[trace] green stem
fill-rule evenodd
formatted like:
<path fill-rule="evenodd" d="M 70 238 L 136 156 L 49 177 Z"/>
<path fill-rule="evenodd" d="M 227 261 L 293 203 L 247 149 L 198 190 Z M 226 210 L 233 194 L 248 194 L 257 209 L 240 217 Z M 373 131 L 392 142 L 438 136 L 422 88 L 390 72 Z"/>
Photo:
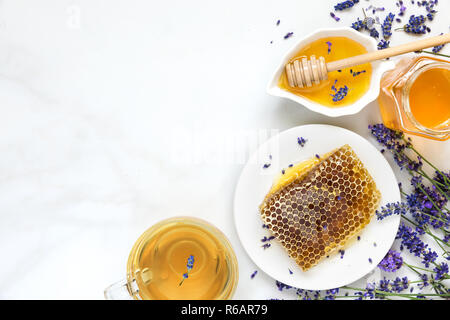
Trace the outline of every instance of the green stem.
<path fill-rule="evenodd" d="M 414 272 L 420 276 L 422 274 L 416 270 L 415 269 L 414 267 L 410 265 L 405 262 L 403 262 L 404 264 Z"/>
<path fill-rule="evenodd" d="M 448 55 L 443 54 L 435 52 L 423 50 L 422 50 L 417 51 L 420 53 L 424 53 L 436 55 L 445 57 L 450 58 L 450 56 Z"/>
<path fill-rule="evenodd" d="M 395 293 L 387 292 L 375 289 L 374 291 L 375 293 L 379 293 L 381 295 L 393 296 L 410 297 L 412 298 L 419 295 L 422 296 L 433 296 L 446 297 L 450 297 L 450 293 L 448 294 L 428 294 L 412 293 L 408 294 L 404 293 Z M 359 288 L 356 288 L 345 286 L 343 288 L 356 291 L 366 291 Z"/>
<path fill-rule="evenodd" d="M 419 273 L 415 270 L 413 269 L 418 269 L 424 271 L 432 273 L 436 273 L 436 271 L 431 270 L 424 268 L 416 266 L 409 265 L 408 263 L 404 262 L 402 262 L 406 265 L 412 270 L 414 270 L 416 273 L 421 274 Z"/>

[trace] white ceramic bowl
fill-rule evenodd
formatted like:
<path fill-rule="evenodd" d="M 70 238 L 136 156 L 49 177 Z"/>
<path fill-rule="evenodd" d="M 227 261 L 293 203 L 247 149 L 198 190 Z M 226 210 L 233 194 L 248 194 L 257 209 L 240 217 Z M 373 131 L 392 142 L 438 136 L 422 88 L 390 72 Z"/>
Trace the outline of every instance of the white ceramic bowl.
<path fill-rule="evenodd" d="M 391 69 L 396 65 L 391 61 L 377 61 L 372 63 L 372 73 L 370 86 L 367 92 L 358 100 L 354 103 L 350 105 L 337 108 L 330 108 L 289 92 L 278 87 L 278 81 L 284 69 L 286 63 L 303 47 L 312 42 L 321 38 L 337 36 L 343 36 L 354 40 L 362 44 L 368 52 L 377 51 L 377 41 L 373 38 L 348 27 L 343 28 L 331 29 L 320 29 L 298 41 L 286 54 L 280 63 L 267 87 L 267 92 L 271 95 L 287 98 L 300 104 L 311 110 L 328 116 L 333 117 L 355 114 L 362 110 L 365 106 L 377 98 L 380 90 L 380 81 L 384 72 Z"/>

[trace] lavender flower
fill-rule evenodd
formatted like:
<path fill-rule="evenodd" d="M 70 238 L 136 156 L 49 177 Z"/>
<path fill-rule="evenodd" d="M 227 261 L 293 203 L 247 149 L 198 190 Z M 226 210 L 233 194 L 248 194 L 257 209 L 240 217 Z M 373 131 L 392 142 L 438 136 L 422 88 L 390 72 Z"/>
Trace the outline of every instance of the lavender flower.
<path fill-rule="evenodd" d="M 351 28 L 356 29 L 354 30 L 360 31 L 364 29 L 366 25 L 363 21 L 358 18 L 357 21 L 353 22 L 351 26 Z"/>
<path fill-rule="evenodd" d="M 330 12 L 330 16 L 336 21 L 339 21 L 340 19 L 340 18 L 336 16 L 333 12 Z"/>
<path fill-rule="evenodd" d="M 180 287 L 186 278 L 187 280 L 190 271 L 192 270 L 194 263 L 194 256 L 192 255 L 190 255 L 187 260 L 187 272 L 183 274 L 183 278 L 181 282 L 180 281 L 179 285 Z"/>
<path fill-rule="evenodd" d="M 450 171 L 449 173 L 441 172 L 436 171 L 433 180 L 438 183 L 442 191 L 446 193 L 449 197 L 450 195 Z"/>
<path fill-rule="evenodd" d="M 421 277 L 419 278 L 423 281 L 417 285 L 420 289 L 424 289 L 423 288 L 428 286 L 429 285 L 429 281 L 428 276 L 427 274 L 423 274 L 419 276 Z"/>
<path fill-rule="evenodd" d="M 371 132 L 380 144 L 384 145 L 388 149 L 400 153 L 407 147 L 406 144 L 400 141 L 404 136 L 402 132 L 393 130 L 386 127 L 382 124 L 376 124 L 374 125 L 368 125 Z"/>
<path fill-rule="evenodd" d="M 388 48 L 390 44 L 390 41 L 387 41 L 383 39 L 381 39 L 379 43 L 377 45 L 378 50 L 380 50 Z"/>
<path fill-rule="evenodd" d="M 337 299 L 335 297 L 339 292 L 339 288 L 334 288 L 336 289 L 330 289 L 325 291 L 324 301 L 325 300 L 333 300 Z"/>
<path fill-rule="evenodd" d="M 284 37 L 284 39 L 286 39 L 290 38 L 293 34 L 293 32 L 288 32 Z"/>
<path fill-rule="evenodd" d="M 432 270 L 436 272 L 434 279 L 436 280 L 440 280 L 445 278 L 448 277 L 449 269 L 448 264 L 444 262 L 437 266 Z"/>
<path fill-rule="evenodd" d="M 379 33 L 375 28 L 371 28 L 373 29 L 370 29 L 370 31 L 369 35 L 374 38 L 379 38 Z"/>
<path fill-rule="evenodd" d="M 427 27 L 424 25 L 414 25 L 406 24 L 403 29 L 406 33 L 419 34 L 425 34 L 427 31 Z"/>
<path fill-rule="evenodd" d="M 399 1 L 396 3 L 397 7 L 401 8 L 400 9 L 399 16 L 403 16 L 406 10 L 406 8 L 403 3 L 403 1 Z"/>
<path fill-rule="evenodd" d="M 441 51 L 445 45 L 446 44 L 441 44 L 443 45 L 439 45 L 432 48 L 432 52 L 435 53 L 437 53 Z M 443 35 L 443 33 L 440 33 L 440 35 Z"/>
<path fill-rule="evenodd" d="M 392 24 L 395 17 L 395 14 L 391 13 L 389 13 L 386 17 L 383 23 L 382 27 L 382 31 L 384 39 L 388 39 L 392 34 L 391 29 L 392 31 Z"/>
<path fill-rule="evenodd" d="M 399 278 L 401 277 L 397 277 L 393 280 L 382 278 L 377 284 L 376 282 L 368 283 L 364 291 L 356 292 L 354 293 L 359 296 L 358 300 L 367 299 L 385 299 L 385 294 L 382 292 L 391 293 L 400 293 L 405 290 L 409 288 L 409 281 L 407 277 Z"/>
<path fill-rule="evenodd" d="M 360 1 L 358 0 L 348 0 L 350 1 L 346 1 L 336 4 L 334 7 L 334 8 L 336 11 L 340 11 L 345 10 L 354 6 L 354 4 L 358 3 Z"/>
<path fill-rule="evenodd" d="M 297 143 L 302 147 L 304 147 L 304 146 L 307 141 L 307 140 L 302 137 L 298 137 L 297 139 Z"/>
<path fill-rule="evenodd" d="M 428 20 L 431 21 L 434 19 L 434 15 L 435 15 L 437 11 L 435 10 L 434 9 L 434 5 L 438 4 L 437 3 L 437 1 L 429 1 L 426 5 L 426 9 L 427 13 L 426 15 Z"/>
<path fill-rule="evenodd" d="M 342 101 L 340 100 L 344 99 L 348 92 L 348 88 L 345 84 L 343 87 L 341 87 L 338 89 L 332 87 L 332 88 L 335 92 L 335 94 L 330 94 L 331 97 L 332 95 L 332 101 L 335 102 Z"/>
<path fill-rule="evenodd" d="M 437 53 L 441 51 L 445 45 L 446 44 L 441 44 L 443 45 L 439 45 L 432 48 L 432 52 L 435 53 Z"/>
<path fill-rule="evenodd" d="M 436 252 L 432 251 L 419 237 L 417 232 L 412 230 L 412 228 L 407 226 L 402 222 L 397 233 L 396 238 L 401 240 L 401 244 L 400 248 L 402 251 L 405 247 L 408 251 L 418 257 L 422 257 L 422 262 L 427 268 L 430 264 L 436 260 L 437 256 Z"/>
<path fill-rule="evenodd" d="M 267 242 L 272 240 L 275 239 L 275 236 L 270 236 L 268 237 L 264 236 L 261 240 L 261 242 Z"/>
<path fill-rule="evenodd" d="M 366 73 L 366 70 L 360 70 L 362 71 L 352 72 L 352 76 L 354 77 L 359 75 L 363 73 Z"/>
<path fill-rule="evenodd" d="M 290 289 L 293 287 L 288 285 L 287 285 L 277 280 L 276 281 L 276 285 L 279 291 L 282 291 L 286 289 Z"/>
<path fill-rule="evenodd" d="M 370 5 L 370 6 L 366 8 L 366 12 L 368 10 L 372 10 L 372 14 L 374 14 L 379 11 L 385 11 L 385 8 L 383 7 L 375 7 L 372 5 Z"/>
<path fill-rule="evenodd" d="M 411 185 L 415 187 L 417 187 L 422 184 L 423 179 L 422 176 L 418 175 L 414 175 L 411 179 Z"/>
<path fill-rule="evenodd" d="M 251 274 L 250 278 L 251 277 L 252 280 L 256 275 L 258 271 L 256 270 Z"/>
<path fill-rule="evenodd" d="M 410 143 L 402 141 L 403 137 L 403 133 L 399 131 L 392 130 L 386 127 L 382 124 L 378 124 L 376 125 L 369 125 L 369 128 L 374 136 L 376 137 L 378 142 L 379 142 L 385 146 L 394 153 L 394 161 L 398 164 L 400 168 L 406 168 L 411 171 L 416 171 L 420 169 L 423 164 L 419 157 L 417 162 L 411 159 L 403 152 L 406 148 L 410 146 Z"/>
<path fill-rule="evenodd" d="M 380 211 L 378 210 L 377 209 L 375 213 L 377 217 L 377 220 L 382 220 L 387 217 L 393 215 L 406 215 L 409 210 L 411 209 L 407 203 L 397 202 L 395 203 L 389 203 L 382 207 Z"/>
<path fill-rule="evenodd" d="M 334 288 L 336 289 L 331 289 L 323 291 L 316 290 L 296 289 L 296 293 L 298 297 L 302 300 L 317 300 L 321 299 L 326 300 L 335 300 L 336 296 L 339 292 L 339 288 Z"/>
<path fill-rule="evenodd" d="M 400 252 L 398 252 L 393 250 L 389 250 L 389 251 L 379 264 L 378 267 L 382 270 L 388 272 L 394 272 L 401 268 L 402 264 L 403 264 L 403 260 L 401 256 Z"/>
<path fill-rule="evenodd" d="M 417 16 L 413 15 L 411 15 L 409 19 L 409 24 L 412 26 L 417 26 L 422 25 L 425 21 L 425 17 L 422 15 Z"/>
<path fill-rule="evenodd" d="M 406 196 L 407 202 L 411 210 L 412 215 L 420 227 L 424 226 L 428 224 L 435 228 L 440 228 L 444 226 L 448 227 L 450 220 L 449 214 L 443 215 L 442 209 L 447 205 L 447 199 L 439 192 L 437 192 L 435 186 L 428 187 L 420 183 L 415 185 L 415 191 Z"/>
<path fill-rule="evenodd" d="M 327 41 L 326 43 L 328 47 L 327 50 L 328 55 L 331 51 L 331 49 L 332 43 L 329 41 Z"/>

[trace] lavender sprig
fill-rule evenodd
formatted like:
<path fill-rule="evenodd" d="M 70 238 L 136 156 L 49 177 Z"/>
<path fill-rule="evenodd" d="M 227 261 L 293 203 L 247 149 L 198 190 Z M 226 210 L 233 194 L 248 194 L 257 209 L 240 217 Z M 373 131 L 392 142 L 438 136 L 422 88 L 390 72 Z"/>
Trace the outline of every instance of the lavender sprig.
<path fill-rule="evenodd" d="M 184 280 L 188 278 L 189 277 L 189 273 L 192 269 L 194 264 L 194 256 L 192 255 L 190 255 L 187 260 L 187 269 L 186 273 L 183 274 L 183 278 L 179 284 L 180 287 L 183 284 Z"/>
<path fill-rule="evenodd" d="M 392 34 L 392 24 L 395 17 L 395 14 L 391 13 L 389 13 L 386 17 L 383 23 L 382 28 L 383 37 L 387 40 Z"/>
<path fill-rule="evenodd" d="M 340 11 L 345 10 L 352 7 L 357 3 L 360 1 L 358 0 L 348 0 L 350 1 L 346 1 L 336 4 L 334 7 L 334 8 L 336 11 Z"/>

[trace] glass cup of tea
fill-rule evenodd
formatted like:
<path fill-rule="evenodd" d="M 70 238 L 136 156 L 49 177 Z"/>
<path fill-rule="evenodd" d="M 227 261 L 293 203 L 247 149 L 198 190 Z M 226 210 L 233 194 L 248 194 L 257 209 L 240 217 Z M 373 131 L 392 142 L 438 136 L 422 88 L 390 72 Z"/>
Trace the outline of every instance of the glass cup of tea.
<path fill-rule="evenodd" d="M 224 300 L 232 298 L 238 282 L 238 266 L 236 257 L 231 245 L 225 235 L 213 225 L 201 219 L 190 217 L 174 217 L 159 222 L 144 232 L 135 243 L 128 258 L 126 279 L 118 282 L 105 289 L 104 294 L 106 299 L 165 300 Z"/>

